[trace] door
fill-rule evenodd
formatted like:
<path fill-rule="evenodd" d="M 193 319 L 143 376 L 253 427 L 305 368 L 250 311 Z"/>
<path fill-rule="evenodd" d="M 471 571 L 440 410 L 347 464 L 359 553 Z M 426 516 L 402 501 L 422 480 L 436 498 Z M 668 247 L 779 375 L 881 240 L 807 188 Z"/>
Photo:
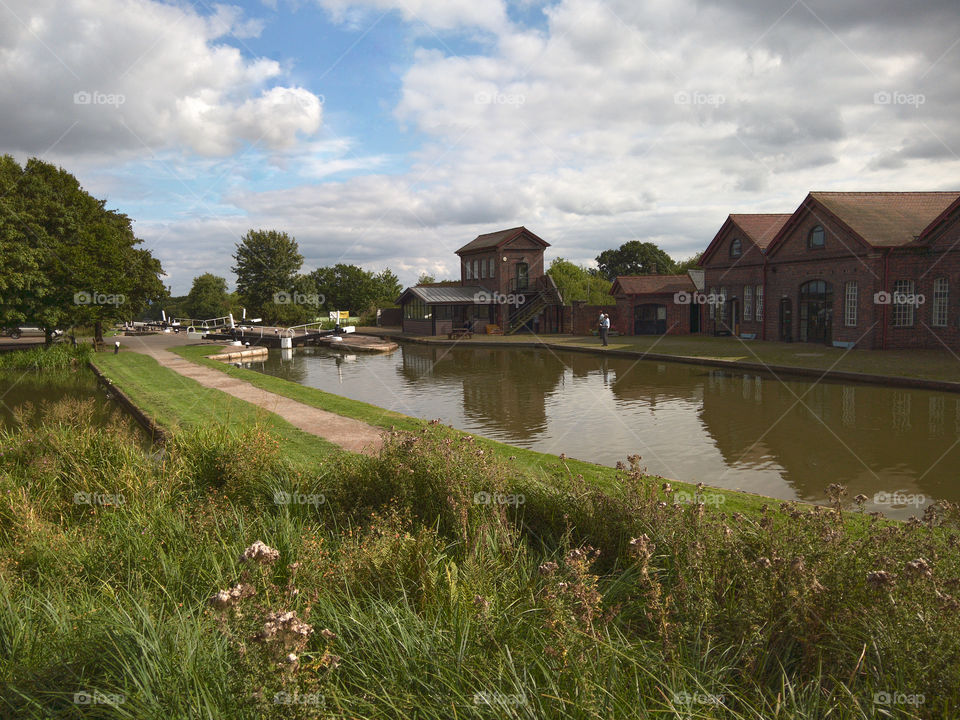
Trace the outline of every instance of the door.
<path fill-rule="evenodd" d="M 779 339 L 784 342 L 792 342 L 792 301 L 788 298 L 784 298 L 780 300 L 779 313 Z"/>
<path fill-rule="evenodd" d="M 518 291 L 522 291 L 528 288 L 528 284 L 529 280 L 528 276 L 529 270 L 528 264 L 524 262 L 520 262 L 516 264 L 516 288 Z"/>
<path fill-rule="evenodd" d="M 666 306 L 661 304 L 643 304 L 635 306 L 635 312 L 634 333 L 637 335 L 663 335 L 666 331 Z"/>
<path fill-rule="evenodd" d="M 812 280 L 801 285 L 799 301 L 799 339 L 803 342 L 824 343 L 829 345 L 832 341 L 832 288 L 831 284 L 822 280 Z"/>

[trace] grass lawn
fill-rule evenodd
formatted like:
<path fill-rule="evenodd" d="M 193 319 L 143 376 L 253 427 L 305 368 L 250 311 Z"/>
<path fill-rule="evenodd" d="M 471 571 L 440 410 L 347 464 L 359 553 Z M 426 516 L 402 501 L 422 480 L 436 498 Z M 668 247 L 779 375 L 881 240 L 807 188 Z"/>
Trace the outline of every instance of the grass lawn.
<path fill-rule="evenodd" d="M 101 353 L 94 356 L 95 365 L 142 410 L 157 423 L 166 429 L 195 428 L 216 424 L 231 428 L 247 428 L 259 424 L 277 435 L 287 456 L 299 462 L 313 462 L 340 451 L 338 446 L 300 430 L 276 415 L 215 389 L 205 387 L 196 382 L 160 365 L 152 357 L 130 352 L 119 354 Z"/>

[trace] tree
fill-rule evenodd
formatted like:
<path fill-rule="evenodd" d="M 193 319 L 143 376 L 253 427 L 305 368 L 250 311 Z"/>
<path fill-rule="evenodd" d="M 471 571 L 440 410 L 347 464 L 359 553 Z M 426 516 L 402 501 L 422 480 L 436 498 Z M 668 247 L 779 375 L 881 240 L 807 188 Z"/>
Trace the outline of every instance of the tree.
<path fill-rule="evenodd" d="M 700 260 L 703 254 L 702 251 L 676 264 L 676 274 L 683 274 L 692 269 L 698 269 Z"/>
<path fill-rule="evenodd" d="M 209 273 L 205 273 L 193 279 L 191 289 L 187 297 L 186 310 L 189 317 L 195 319 L 207 319 L 226 316 L 230 311 L 229 298 L 226 279 Z"/>
<path fill-rule="evenodd" d="M 592 305 L 601 305 L 610 304 L 611 300 L 609 292 L 613 284 L 598 273 L 583 266 L 577 265 L 563 258 L 555 258 L 547 271 L 557 286 L 565 303 L 569 304 L 576 300 L 583 300 Z"/>
<path fill-rule="evenodd" d="M 403 289 L 396 275 L 388 269 L 376 274 L 355 265 L 338 264 L 331 267 L 322 267 L 309 274 L 316 292 L 325 299 L 324 307 L 329 310 L 348 310 L 357 313 L 365 312 L 377 306 L 392 305 Z"/>
<path fill-rule="evenodd" d="M 234 257 L 236 264 L 231 269 L 237 276 L 237 292 L 243 299 L 248 315 L 261 316 L 268 322 L 273 322 L 286 313 L 275 300 L 275 296 L 292 292 L 303 260 L 296 241 L 286 233 L 273 230 L 250 230 L 237 245 Z"/>
<path fill-rule="evenodd" d="M 46 328 L 48 343 L 54 328 L 93 324 L 97 340 L 102 340 L 102 324 L 134 316 L 152 301 L 161 298 L 165 292 L 160 277 L 164 273 L 160 264 L 147 250 L 136 247 L 142 242 L 134 235 L 130 218 L 119 212 L 106 209 L 105 202 L 88 195 L 74 176 L 62 169 L 34 158 L 28 160 L 22 171 L 13 159 L 5 156 L 0 163 L 0 181 L 4 186 L 4 199 L 0 211 L 0 270 L 2 293 L 0 304 L 0 323 L 6 325 L 24 322 L 36 323 Z M 12 240 L 15 249 L 7 251 Z"/>
<path fill-rule="evenodd" d="M 418 278 L 416 285 L 427 285 L 435 283 L 436 281 L 435 277 L 426 273 L 422 273 Z"/>
<path fill-rule="evenodd" d="M 600 273 L 611 281 L 622 275 L 667 274 L 676 274 L 676 265 L 668 254 L 651 242 L 641 242 L 636 240 L 625 243 L 618 248 L 603 251 L 596 258 Z"/>

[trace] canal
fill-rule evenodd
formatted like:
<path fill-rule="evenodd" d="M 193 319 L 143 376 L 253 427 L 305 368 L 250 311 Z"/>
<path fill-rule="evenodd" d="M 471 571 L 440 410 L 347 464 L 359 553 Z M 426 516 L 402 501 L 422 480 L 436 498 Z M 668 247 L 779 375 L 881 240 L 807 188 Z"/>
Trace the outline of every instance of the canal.
<path fill-rule="evenodd" d="M 536 349 L 441 347 L 405 344 L 397 352 L 385 355 L 353 355 L 314 347 L 287 353 L 272 351 L 268 360 L 250 365 L 252 369 L 416 417 L 439 420 L 460 429 L 517 446 L 612 465 L 636 452 L 649 472 L 669 478 L 755 492 L 780 498 L 826 503 L 825 488 L 835 481 L 848 486 L 848 501 L 861 492 L 869 498 L 864 507 L 902 518 L 921 513 L 924 505 L 939 497 L 960 502 L 960 395 L 899 388 L 798 379 L 779 380 L 771 376 L 700 366 Z"/>

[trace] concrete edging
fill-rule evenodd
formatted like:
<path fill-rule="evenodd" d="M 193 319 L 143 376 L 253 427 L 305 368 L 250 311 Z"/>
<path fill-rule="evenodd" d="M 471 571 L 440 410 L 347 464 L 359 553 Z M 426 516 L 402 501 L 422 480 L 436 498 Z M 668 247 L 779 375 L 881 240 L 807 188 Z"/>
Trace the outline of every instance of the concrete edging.
<path fill-rule="evenodd" d="M 442 339 L 424 339 L 402 335 L 384 334 L 368 332 L 363 334 L 370 334 L 400 342 L 408 342 L 426 345 L 451 346 L 461 344 L 468 346 L 510 348 L 538 348 L 595 354 L 599 356 L 608 355 L 664 362 L 670 362 L 736 369 L 776 376 L 785 375 L 849 382 L 931 390 L 955 393 L 960 393 L 960 382 L 883 375 L 778 365 L 767 365 L 762 363 L 653 353 L 619 349 L 601 350 L 599 346 L 595 348 L 557 344 L 543 341 L 517 342 L 505 343 L 496 341 L 472 340 L 465 342 Z"/>
<path fill-rule="evenodd" d="M 101 383 L 113 393 L 118 401 L 137 421 L 150 435 L 153 441 L 162 444 L 168 439 L 168 431 L 163 428 L 144 412 L 99 369 L 91 359 L 89 366 Z"/>

